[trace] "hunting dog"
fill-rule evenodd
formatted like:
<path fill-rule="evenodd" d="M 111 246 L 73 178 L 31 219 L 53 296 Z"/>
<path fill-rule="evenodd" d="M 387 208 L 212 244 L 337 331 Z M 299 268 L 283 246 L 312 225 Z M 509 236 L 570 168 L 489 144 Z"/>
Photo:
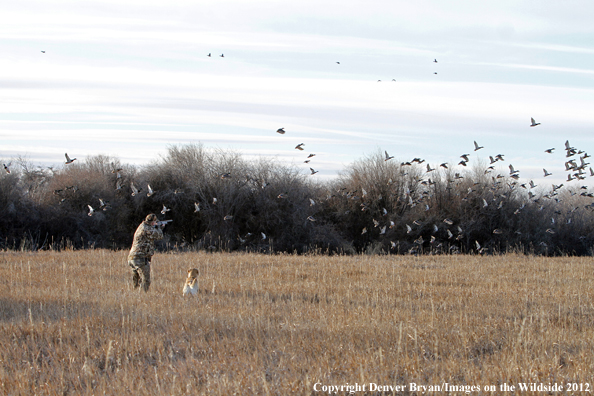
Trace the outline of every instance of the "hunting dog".
<path fill-rule="evenodd" d="M 183 296 L 185 296 L 189 294 L 192 295 L 196 295 L 198 291 L 198 277 L 199 273 L 198 269 L 194 268 L 189 270 L 188 269 L 188 273 L 183 289 Z"/>

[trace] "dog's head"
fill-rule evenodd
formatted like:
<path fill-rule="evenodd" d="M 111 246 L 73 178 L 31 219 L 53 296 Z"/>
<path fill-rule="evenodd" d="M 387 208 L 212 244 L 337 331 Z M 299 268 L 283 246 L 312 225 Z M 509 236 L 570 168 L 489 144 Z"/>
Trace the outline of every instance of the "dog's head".
<path fill-rule="evenodd" d="M 188 278 L 197 278 L 199 274 L 199 270 L 195 268 L 188 270 Z"/>

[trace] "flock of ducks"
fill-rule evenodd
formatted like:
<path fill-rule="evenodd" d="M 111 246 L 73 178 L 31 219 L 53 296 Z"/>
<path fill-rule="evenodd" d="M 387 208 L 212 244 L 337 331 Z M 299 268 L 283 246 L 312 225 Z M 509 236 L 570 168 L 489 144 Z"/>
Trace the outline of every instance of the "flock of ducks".
<path fill-rule="evenodd" d="M 567 140 L 565 143 L 566 157 L 565 169 L 568 173 L 567 181 L 582 180 L 587 176 L 586 168 L 590 164 L 585 160 L 590 157 L 587 153 L 572 147 Z M 397 226 L 391 219 L 384 226 L 377 220 L 373 218 L 373 227 L 379 229 L 379 235 L 385 235 L 388 227 L 391 229 Z M 449 228 L 445 228 L 447 239 L 461 240 L 463 233 L 462 229 L 459 225 L 455 227 L 456 235 Z M 485 170 L 485 174 L 494 171 L 494 164 L 499 161 L 504 161 L 504 157 L 501 153 L 490 157 L 490 166 Z M 531 190 L 536 187 L 532 179 L 528 184 L 524 183 L 518 185 L 528 190 L 528 198 L 537 202 Z M 514 180 L 511 185 L 515 188 L 519 175 L 519 171 L 509 164 L 509 177 Z M 122 190 L 121 174 L 122 169 L 114 167 L 112 173 L 116 174 L 116 190 Z M 414 206 L 422 202 L 423 198 L 414 200 L 411 192 L 407 190 L 408 206 Z M 401 163 L 401 167 L 410 166 L 414 164 L 421 164 L 425 161 L 417 157 L 410 161 Z M 130 187 L 132 196 L 137 196 L 144 190 L 135 185 L 132 180 Z M 563 185 L 553 185 L 553 190 L 551 194 L 545 194 L 543 198 L 553 198 Z M 419 236 L 413 242 L 416 246 L 411 252 L 419 248 L 426 242 L 423 237 Z M 458 165 L 466 167 L 469 160 L 469 154 L 462 154 Z M 108 202 L 100 198 L 100 209 L 104 211 L 110 207 Z M 65 165 L 72 164 L 76 159 L 65 153 Z M 146 197 L 154 197 L 155 191 L 148 183 Z M 448 180 L 449 183 L 462 180 L 463 176 L 455 172 L 453 180 Z M 476 240 L 475 243 L 477 252 L 482 253 L 486 250 Z M 495 186 L 504 176 L 499 174 L 492 177 Z M 89 203 L 88 208 L 88 216 L 94 216 L 96 211 Z M 542 124 L 531 117 L 530 127 L 535 127 Z M 414 231 L 411 225 L 405 224 L 406 233 L 410 235 Z M 426 163 L 426 173 L 433 172 L 437 169 Z M 474 141 L 474 152 L 485 148 Z M 11 162 L 3 165 L 6 173 L 10 173 Z M 201 210 L 199 202 L 194 202 L 194 213 Z M 161 212 L 165 216 L 171 209 L 163 205 Z M 454 222 L 447 218 L 442 221 L 447 226 L 452 226 Z M 288 199 L 288 193 L 280 193 L 277 199 Z M 385 151 L 385 161 L 389 161 L 395 158 Z M 275 131 L 283 136 L 286 132 L 285 128 L 279 128 Z M 494 229 L 492 233 L 500 236 L 504 231 L 500 229 Z M 228 179 L 232 177 L 230 173 L 221 174 L 221 179 Z M 304 143 L 300 143 L 294 149 L 304 151 Z M 311 153 L 303 162 L 309 163 L 315 154 Z M 222 220 L 229 221 L 233 219 L 233 215 L 227 214 Z M 435 235 L 431 235 L 429 242 L 432 246 L 436 241 Z M 421 180 L 422 185 L 432 185 L 430 177 L 427 181 Z M 488 207 L 489 203 L 483 197 L 482 202 L 482 208 Z M 552 173 L 543 168 L 544 177 L 552 176 Z M 357 198 L 352 192 L 344 195 L 349 199 Z M 411 223 L 418 227 L 422 225 L 421 220 L 416 220 Z M 439 227 L 434 223 L 433 228 L 433 234 L 439 232 Z M 449 163 L 441 163 L 439 167 L 449 169 Z M 398 242 L 390 241 L 393 250 L 398 246 Z M 555 148 L 545 149 L 545 153 L 552 154 Z M 549 228 L 545 231 L 551 235 L 555 232 L 553 228 Z M 311 215 L 306 218 L 311 222 L 316 222 L 315 218 Z M 594 177 L 594 170 L 589 166 L 589 175 Z M 311 176 L 319 172 L 310 167 Z M 381 216 L 387 216 L 389 212 L 384 208 Z M 267 239 L 266 233 L 261 232 L 262 241 Z M 365 234 L 369 231 L 365 226 L 360 233 Z M 311 207 L 315 205 L 315 201 L 309 197 Z M 594 194 L 584 192 L 580 195 L 594 196 Z M 362 210 L 366 210 L 367 204 L 361 203 Z M 425 204 L 425 211 L 430 210 L 429 204 Z M 504 201 L 500 201 L 497 208 L 501 208 Z M 362 189 L 362 198 L 368 194 Z M 62 190 L 55 190 L 54 194 L 60 194 Z M 217 204 L 217 198 L 213 198 L 213 204 Z M 573 157 L 577 155 L 579 159 L 579 163 Z M 65 188 L 77 190 L 75 186 Z M 472 191 L 472 187 L 467 190 L 469 195 Z M 243 238 L 239 237 L 239 241 L 246 242 Z M 219 57 L 224 58 L 224 54 L 220 53 Z M 208 53 L 207 57 L 212 57 L 212 53 Z M 432 62 L 438 64 L 437 58 Z M 523 204 L 515 213 L 522 209 Z M 340 65 L 339 60 L 335 63 Z M 556 222 L 553 217 L 552 223 Z M 248 233 L 246 237 L 252 234 Z M 40 51 L 45 54 L 44 50 Z"/>
<path fill-rule="evenodd" d="M 479 199 L 480 209 L 485 209 L 491 206 L 501 210 L 508 195 L 513 189 L 521 188 L 526 190 L 528 199 L 532 202 L 539 205 L 537 210 L 542 211 L 544 206 L 540 199 L 550 199 L 560 202 L 559 193 L 564 184 L 552 185 L 552 191 L 537 197 L 533 191 L 537 186 L 532 179 L 526 183 L 519 182 L 521 172 L 512 165 L 508 164 L 509 174 L 505 175 L 499 174 L 491 176 L 492 182 L 488 187 L 491 191 L 492 198 L 495 204 L 489 202 L 484 198 Z M 453 226 L 455 222 L 451 219 L 446 218 L 442 220 L 444 227 L 435 224 L 431 225 L 432 234 L 427 241 L 421 234 L 426 225 L 421 219 L 415 220 L 410 224 L 404 224 L 406 234 L 418 235 L 413 242 L 413 247 L 408 253 L 417 253 L 425 243 L 429 242 L 432 250 L 443 248 L 443 243 L 438 243 L 437 235 L 440 230 L 444 230 L 444 239 L 452 241 L 459 241 L 465 238 L 465 233 L 460 225 Z M 582 180 L 586 177 L 586 169 L 590 163 L 585 160 L 591 156 L 584 151 L 573 148 L 567 140 L 565 144 L 566 156 L 565 170 L 569 172 L 567 181 Z M 431 194 L 426 190 L 415 197 L 415 192 L 407 188 L 404 199 L 409 207 L 420 205 L 424 206 L 426 212 L 431 209 L 427 199 Z M 340 194 L 348 200 L 361 200 L 360 206 L 362 211 L 369 210 L 370 204 L 366 198 L 368 192 L 362 187 L 359 195 L 357 191 L 347 192 L 346 188 L 338 190 Z M 387 230 L 397 227 L 393 220 L 388 219 L 384 221 L 373 218 L 373 228 L 367 226 L 362 228 L 361 235 L 367 234 L 372 229 L 378 229 L 378 235 L 386 235 Z M 494 164 L 500 161 L 505 161 L 503 154 L 489 155 L 490 164 L 484 171 L 485 175 L 495 172 Z M 481 191 L 481 187 L 477 183 L 468 188 L 466 196 L 462 198 L 462 202 L 469 202 L 473 197 L 473 193 Z M 400 164 L 401 170 L 408 166 L 424 164 L 425 160 L 420 158 L 415 158 Z M 465 178 L 459 173 L 454 173 L 452 177 L 447 179 L 447 183 L 459 183 Z M 424 186 L 430 186 L 435 184 L 429 177 L 427 181 L 423 177 L 419 177 L 415 180 Z M 466 167 L 469 161 L 470 154 L 462 154 L 458 165 Z M 475 240 L 476 253 L 484 254 L 488 249 Z M 502 235 L 507 231 L 496 227 L 492 231 L 492 235 Z M 526 207 L 526 201 L 514 210 L 513 214 L 517 215 Z M 384 161 L 391 161 L 395 157 L 384 150 Z M 399 248 L 400 241 L 390 241 L 390 246 L 393 250 Z M 426 163 L 426 174 L 433 172 L 437 169 Z M 389 212 L 384 207 L 379 214 L 383 217 L 389 216 Z M 555 234 L 555 227 L 549 227 L 544 231 L 548 234 Z M 485 148 L 474 141 L 474 152 Z M 449 248 L 454 253 L 459 252 L 459 246 L 453 245 Z M 594 194 L 584 191 L 580 195 L 594 198 Z M 532 117 L 530 127 L 540 126 Z M 441 163 L 439 167 L 449 169 L 449 163 Z M 553 153 L 555 147 L 543 151 L 549 154 Z M 594 204 L 586 205 L 586 209 L 594 209 Z M 521 230 L 514 230 L 513 234 L 522 235 Z M 545 178 L 552 174 L 543 169 Z M 594 171 L 590 166 L 589 171 L 590 176 L 594 176 Z M 570 210 L 570 215 L 580 208 L 576 207 Z M 281 127 L 277 132 L 282 134 L 286 131 Z M 546 242 L 539 242 L 540 246 L 547 247 Z M 308 216 L 308 221 L 316 221 L 312 216 Z M 566 223 L 571 224 L 571 217 L 567 217 Z M 508 191 L 501 192 L 505 186 L 509 187 Z M 580 190 L 587 190 L 587 186 L 582 186 Z M 505 181 L 506 177 L 511 178 L 511 182 Z M 303 143 L 296 148 L 302 150 Z M 337 195 L 329 195 L 329 200 Z M 554 216 L 550 223 L 555 224 Z M 579 161 L 573 157 L 578 155 Z M 281 194 L 280 198 L 287 198 Z M 559 210 L 555 214 L 562 214 Z M 576 191 L 570 194 L 575 195 Z"/>
<path fill-rule="evenodd" d="M 582 180 L 588 176 L 594 176 L 594 171 L 586 160 L 591 156 L 587 153 L 574 147 L 566 140 L 565 145 L 566 156 L 565 169 L 568 173 L 566 181 Z M 518 183 L 519 171 L 509 164 L 509 174 L 505 176 L 501 174 L 492 177 L 493 183 L 491 187 L 494 192 L 506 176 L 514 180 L 508 185 L 512 188 L 519 187 L 526 189 L 528 198 L 534 202 L 539 202 L 540 198 L 555 199 L 563 185 L 552 185 L 552 192 L 538 198 L 532 190 L 538 186 L 531 180 L 526 183 Z M 442 220 L 445 226 L 444 231 L 445 239 L 458 241 L 464 237 L 464 231 L 458 224 L 451 230 L 454 221 L 447 218 Z M 430 239 L 426 241 L 421 234 L 413 240 L 414 247 L 409 252 L 416 253 L 427 241 L 432 247 L 438 239 L 436 235 L 441 229 L 437 224 L 433 224 Z M 429 211 L 430 207 L 426 199 L 430 195 L 423 193 L 418 197 L 411 191 L 407 189 L 405 198 L 407 206 L 412 207 L 420 204 L 424 206 L 425 212 Z M 360 197 L 354 192 L 346 192 L 342 189 L 338 191 L 348 199 L 361 199 L 361 210 L 368 210 L 369 205 L 366 201 L 367 192 L 362 187 Z M 388 229 L 393 229 L 397 226 L 393 220 L 388 220 L 384 223 L 373 218 L 373 227 L 379 230 L 379 235 L 385 235 Z M 403 225 L 407 235 L 418 233 L 424 225 L 421 219 Z M 505 161 L 503 154 L 489 155 L 490 165 L 483 171 L 487 174 L 495 171 L 494 164 L 500 161 Z M 116 175 L 116 190 L 122 190 L 122 168 L 117 167 L 112 163 L 112 173 Z M 401 169 L 414 164 L 423 164 L 426 160 L 419 158 L 415 158 L 400 164 Z M 139 196 L 144 190 L 130 181 L 131 196 Z M 110 207 L 109 202 L 100 198 L 98 210 L 107 211 Z M 466 153 L 459 156 L 461 160 L 458 165 L 466 167 L 469 160 L 470 154 Z M 454 173 L 453 178 L 447 180 L 448 183 L 459 182 L 465 178 L 459 173 Z M 478 191 L 478 186 L 468 187 L 467 196 L 462 201 L 468 201 L 474 191 Z M 431 179 L 425 180 L 421 177 L 416 180 L 423 186 L 430 186 L 434 184 Z M 146 189 L 146 196 L 151 198 L 156 192 L 148 183 Z M 69 165 L 78 160 L 65 153 L 65 164 Z M 480 198 L 480 208 L 487 208 L 491 204 L 484 198 Z M 482 247 L 479 242 L 475 241 L 476 251 L 483 254 L 487 248 Z M 552 226 L 544 231 L 549 234 L 554 234 L 555 219 L 551 218 Z M 94 216 L 97 211 L 92 205 L 88 204 L 88 216 Z M 384 150 L 384 161 L 394 160 L 394 156 Z M 425 174 L 433 173 L 436 168 L 426 164 Z M 219 176 L 223 180 L 232 178 L 231 172 L 226 172 Z M 491 232 L 495 235 L 500 235 L 506 233 L 503 229 L 497 228 Z M 166 215 L 172 210 L 163 204 L 161 214 Z M 474 152 L 481 150 L 485 148 L 474 141 Z M 277 196 L 278 199 L 289 199 L 289 193 L 282 193 Z M 199 202 L 194 202 L 194 212 L 200 212 L 201 207 Z M 316 154 L 310 153 L 303 162 L 309 163 Z M 400 242 L 389 241 L 392 249 L 398 248 Z M 305 143 L 299 143 L 294 149 L 304 151 Z M 233 220 L 233 215 L 228 214 L 223 217 L 224 222 Z M 285 128 L 279 128 L 275 131 L 282 136 L 286 134 Z M 3 164 L 6 173 L 10 173 L 11 163 Z M 594 194 L 584 191 L 580 195 L 594 198 Z M 449 169 L 449 163 L 440 163 L 439 168 Z M 384 207 L 380 216 L 385 217 L 390 214 Z M 310 222 L 317 222 L 313 216 L 309 215 L 305 219 Z M 530 127 L 540 126 L 532 117 Z M 556 148 L 550 148 L 543 151 L 548 154 L 552 154 Z M 553 174 L 543 168 L 544 178 Z M 368 226 L 361 229 L 361 235 L 369 232 Z M 525 203 L 515 210 L 514 214 L 518 213 L 524 208 Z M 261 240 L 267 240 L 266 233 L 260 232 Z M 309 197 L 310 206 L 314 206 L 317 202 Z M 500 200 L 496 206 L 500 210 L 504 201 Z M 253 234 L 249 233 L 243 238 L 238 237 L 241 242 Z M 311 175 L 315 175 L 319 171 L 310 168 Z M 216 205 L 218 201 L 214 196 L 211 204 Z M 59 195 L 63 190 L 54 190 L 54 194 Z M 65 187 L 77 191 L 76 186 Z M 434 246 L 439 249 L 443 245 L 439 243 Z M 594 205 L 589 205 L 588 209 L 594 209 Z M 329 200 L 337 195 L 329 195 Z M 263 182 L 262 189 L 267 185 Z M 587 190 L 583 185 L 580 189 Z M 540 245 L 547 246 L 542 241 Z M 176 195 L 181 191 L 175 190 Z M 519 230 L 515 234 L 522 234 Z M 459 248 L 453 246 L 454 251 Z M 567 221 L 572 222 L 570 217 Z M 541 205 L 540 210 L 545 206 Z"/>
<path fill-rule="evenodd" d="M 565 169 L 568 173 L 566 181 L 583 180 L 587 175 L 586 169 L 590 163 L 585 160 L 591 156 L 587 152 L 573 148 L 567 140 L 565 146 L 566 156 Z M 560 202 L 559 190 L 564 186 L 552 184 L 552 191 L 539 197 L 531 191 L 538 186 L 531 180 L 527 183 L 518 182 L 520 172 L 509 163 L 509 177 L 513 182 L 504 184 L 510 191 L 519 187 L 527 190 L 527 196 L 530 201 L 539 205 L 538 210 L 544 209 L 541 199 L 551 199 Z M 490 187 L 494 201 L 498 202 L 495 207 L 499 210 L 503 207 L 507 192 L 499 192 L 502 188 L 502 180 L 507 177 L 498 173 L 496 176 L 491 176 L 492 180 Z M 407 188 L 406 195 L 409 208 L 424 203 L 425 212 L 430 210 L 429 204 L 425 203 L 431 194 L 424 190 L 420 197 L 413 199 L 414 193 Z M 464 231 L 458 224 L 455 228 L 456 234 L 450 228 L 455 222 L 447 218 L 442 220 L 446 227 L 445 232 L 448 240 L 460 240 L 464 238 Z M 428 241 L 432 250 L 443 248 L 443 243 L 435 243 L 439 240 L 436 236 L 441 228 L 436 224 L 432 224 L 432 234 Z M 422 220 L 413 220 L 412 225 L 404 224 L 407 234 L 421 233 L 425 225 Z M 489 156 L 490 164 L 483 173 L 488 174 L 494 171 L 494 164 L 499 161 L 504 161 L 503 153 Z M 378 220 L 373 219 L 374 228 L 379 228 L 379 235 L 385 235 L 387 227 L 394 228 L 395 224 L 390 219 L 384 226 Z M 421 234 L 414 241 L 409 253 L 418 253 L 426 241 Z M 475 183 L 473 187 L 468 187 L 467 196 L 461 199 L 467 202 L 473 197 L 472 193 L 482 188 Z M 410 166 L 414 163 L 421 164 L 425 161 L 415 157 L 412 161 L 400 163 L 401 167 Z M 555 228 L 556 220 L 552 216 L 551 221 L 552 226 L 544 230 L 548 234 L 556 234 Z M 455 173 L 453 178 L 447 179 L 448 183 L 460 182 L 464 178 L 459 173 Z M 476 251 L 481 254 L 485 253 L 488 248 L 481 246 L 480 241 L 475 241 Z M 466 166 L 469 160 L 469 154 L 462 154 L 459 165 Z M 491 205 L 485 198 L 479 198 L 480 208 L 485 209 Z M 579 195 L 594 198 L 594 194 L 587 192 L 587 186 L 581 186 L 579 190 L 585 190 Z M 431 185 L 436 183 L 421 177 L 416 179 L 422 185 Z M 496 227 L 491 233 L 495 235 L 502 235 L 506 231 Z M 514 210 L 514 215 L 518 214 L 526 207 L 526 202 Z M 390 241 L 392 250 L 398 248 L 400 241 Z M 474 152 L 485 148 L 474 141 Z M 428 164 L 426 164 L 426 174 L 436 170 Z M 394 158 L 385 151 L 385 162 Z M 574 207 L 566 214 L 571 215 L 581 207 Z M 530 127 L 540 125 L 532 117 Z M 585 206 L 586 209 L 594 210 L 594 203 Z M 549 154 L 553 153 L 555 147 L 543 151 Z M 368 233 L 368 227 L 364 227 L 361 232 L 362 235 Z M 452 245 L 449 250 L 459 251 L 458 246 Z M 589 166 L 589 176 L 594 176 L 594 170 Z M 361 199 L 368 194 L 362 188 Z M 347 198 L 360 198 L 351 196 L 354 193 L 346 193 Z M 543 169 L 545 178 L 552 174 Z M 443 163 L 439 166 L 448 169 L 448 163 Z M 361 203 L 362 210 L 366 210 L 367 204 Z M 548 247 L 545 241 L 539 243 L 540 246 Z M 566 223 L 571 225 L 571 217 L 567 217 Z M 382 211 L 382 216 L 387 216 L 385 207 Z M 521 236 L 521 231 L 517 230 L 513 233 Z M 570 191 L 570 195 L 577 195 L 576 191 Z M 554 214 L 562 214 L 557 209 Z M 579 161 L 574 157 L 578 155 Z"/>

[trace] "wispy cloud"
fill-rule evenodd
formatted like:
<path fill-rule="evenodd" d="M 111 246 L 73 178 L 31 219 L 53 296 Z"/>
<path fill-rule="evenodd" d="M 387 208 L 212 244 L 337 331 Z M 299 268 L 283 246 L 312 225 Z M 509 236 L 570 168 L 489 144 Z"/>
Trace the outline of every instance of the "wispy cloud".
<path fill-rule="evenodd" d="M 554 72 L 567 73 L 590 74 L 594 74 L 594 69 L 585 69 L 566 67 L 539 65 L 524 64 L 504 63 L 477 62 L 476 65 L 510 68 L 536 70 L 549 71 Z"/>
<path fill-rule="evenodd" d="M 0 135 L 3 139 L 2 156 L 12 156 L 25 149 L 34 158 L 61 158 L 66 147 L 81 157 L 98 152 L 145 164 L 169 145 L 200 141 L 212 146 L 236 149 L 249 156 L 274 156 L 303 165 L 294 145 L 302 142 L 316 153 L 321 175 L 379 149 L 408 160 L 415 156 L 425 156 L 433 162 L 453 162 L 478 139 L 489 150 L 519 158 L 515 165 L 527 172 L 541 172 L 535 162 L 551 160 L 542 151 L 571 137 L 586 150 L 591 141 L 593 95 L 589 65 L 594 49 L 571 40 L 578 31 L 587 43 L 592 34 L 591 22 L 585 17 L 594 7 L 582 1 L 580 13 L 544 0 L 536 9 L 515 1 L 485 2 L 348 2 L 307 0 L 291 4 L 271 1 L 192 2 L 116 1 L 82 3 L 63 0 L 56 2 L 25 0 L 0 6 L 0 71 Z M 543 123 L 537 128 L 527 127 L 531 116 Z M 288 134 L 281 136 L 274 131 L 285 126 Z"/>

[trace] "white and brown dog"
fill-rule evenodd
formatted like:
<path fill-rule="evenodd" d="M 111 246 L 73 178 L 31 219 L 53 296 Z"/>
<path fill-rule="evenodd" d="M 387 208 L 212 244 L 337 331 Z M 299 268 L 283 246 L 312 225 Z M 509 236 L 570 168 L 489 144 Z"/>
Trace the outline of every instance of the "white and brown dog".
<path fill-rule="evenodd" d="M 188 270 L 188 275 L 185 282 L 183 289 L 183 296 L 185 296 L 189 294 L 192 295 L 196 295 L 198 291 L 198 277 L 199 273 L 198 269 L 193 268 L 193 269 Z"/>

